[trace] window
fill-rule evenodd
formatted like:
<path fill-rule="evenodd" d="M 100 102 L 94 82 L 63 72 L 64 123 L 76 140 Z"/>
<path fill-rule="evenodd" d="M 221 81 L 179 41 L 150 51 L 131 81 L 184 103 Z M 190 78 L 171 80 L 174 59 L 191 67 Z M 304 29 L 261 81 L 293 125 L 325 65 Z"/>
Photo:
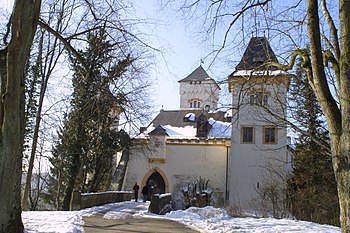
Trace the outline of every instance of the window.
<path fill-rule="evenodd" d="M 269 95 L 266 93 L 261 92 L 263 91 L 259 91 L 254 94 L 250 94 L 249 97 L 249 104 L 252 105 L 257 104 L 255 105 L 260 105 L 267 106 L 268 104 Z"/>
<path fill-rule="evenodd" d="M 191 101 L 190 99 L 189 106 L 191 108 L 201 108 L 202 101 L 201 103 L 202 100 L 200 99 L 196 99 L 194 100 L 193 98 Z"/>
<path fill-rule="evenodd" d="M 258 105 L 262 105 L 263 93 L 261 92 L 257 92 L 256 95 L 256 104 Z"/>
<path fill-rule="evenodd" d="M 277 128 L 274 126 L 264 126 L 263 129 L 263 143 L 266 144 L 276 144 L 277 142 Z"/>
<path fill-rule="evenodd" d="M 255 139 L 254 132 L 255 134 L 254 130 L 254 127 L 252 126 L 242 126 L 241 131 L 241 143 L 254 143 Z"/>
<path fill-rule="evenodd" d="M 250 95 L 249 98 L 250 98 L 249 101 L 250 105 L 254 105 L 255 99 L 255 95 Z"/>

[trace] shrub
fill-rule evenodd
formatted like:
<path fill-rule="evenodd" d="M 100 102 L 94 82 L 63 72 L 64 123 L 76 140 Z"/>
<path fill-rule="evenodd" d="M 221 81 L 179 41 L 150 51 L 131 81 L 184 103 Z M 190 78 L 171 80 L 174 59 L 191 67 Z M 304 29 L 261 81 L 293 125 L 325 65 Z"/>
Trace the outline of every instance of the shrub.
<path fill-rule="evenodd" d="M 187 185 L 181 187 L 181 189 L 183 196 L 183 200 L 185 208 L 188 208 L 192 206 L 197 207 L 202 207 L 210 205 L 212 200 L 212 195 L 213 191 L 209 188 L 208 187 L 209 180 L 201 177 L 198 179 L 192 182 L 187 183 Z"/>

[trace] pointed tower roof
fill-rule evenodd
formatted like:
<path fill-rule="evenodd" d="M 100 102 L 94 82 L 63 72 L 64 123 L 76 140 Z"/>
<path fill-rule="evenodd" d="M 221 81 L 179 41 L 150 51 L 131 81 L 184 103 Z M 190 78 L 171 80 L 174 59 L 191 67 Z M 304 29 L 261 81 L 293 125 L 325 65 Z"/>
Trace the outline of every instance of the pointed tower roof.
<path fill-rule="evenodd" d="M 201 65 L 199 67 L 186 77 L 178 81 L 179 82 L 197 81 L 209 80 L 213 80 L 212 79 L 203 68 Z"/>
<path fill-rule="evenodd" d="M 278 62 L 278 61 L 266 37 L 252 37 L 245 51 L 241 60 L 237 66 L 236 67 L 236 71 L 241 70 L 262 70 L 266 68 L 262 66 L 266 61 Z M 279 68 L 275 67 L 269 67 L 269 70 L 276 70 Z"/>

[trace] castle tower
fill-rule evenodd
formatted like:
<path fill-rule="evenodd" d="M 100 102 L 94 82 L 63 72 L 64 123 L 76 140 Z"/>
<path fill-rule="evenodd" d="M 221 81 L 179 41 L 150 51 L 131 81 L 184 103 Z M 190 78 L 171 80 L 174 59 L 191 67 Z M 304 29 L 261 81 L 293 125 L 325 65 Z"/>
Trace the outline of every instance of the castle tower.
<path fill-rule="evenodd" d="M 219 94 L 220 88 L 214 79 L 209 76 L 203 68 L 204 67 L 200 66 L 186 77 L 178 81 L 180 84 L 180 109 L 194 108 L 196 109 L 215 110 L 218 106 Z"/>
<path fill-rule="evenodd" d="M 231 145 L 232 150 L 230 160 L 230 179 L 229 183 L 230 189 L 229 201 L 243 208 L 256 209 L 261 201 L 261 194 L 272 185 L 278 184 L 283 188 L 285 184 L 282 178 L 286 173 L 287 143 L 286 126 L 283 120 L 286 114 L 286 95 L 289 84 L 289 75 L 277 67 L 267 65 L 268 62 L 279 62 L 265 37 L 252 37 L 246 49 L 240 62 L 236 67 L 235 71 L 228 76 L 229 86 L 229 90 L 232 94 L 233 113 L 232 124 L 232 136 Z"/>

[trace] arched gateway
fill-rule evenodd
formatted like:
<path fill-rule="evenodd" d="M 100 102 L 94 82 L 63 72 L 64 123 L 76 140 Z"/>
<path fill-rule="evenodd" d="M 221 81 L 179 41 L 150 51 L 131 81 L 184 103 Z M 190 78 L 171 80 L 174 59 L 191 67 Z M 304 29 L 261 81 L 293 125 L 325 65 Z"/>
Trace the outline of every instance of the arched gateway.
<path fill-rule="evenodd" d="M 141 187 L 145 187 L 143 186 L 147 185 L 149 192 L 149 196 L 148 194 L 149 200 L 153 193 L 160 193 L 160 194 L 164 193 L 169 192 L 169 184 L 165 174 L 162 170 L 156 167 L 147 172 L 142 181 L 141 186 Z"/>

